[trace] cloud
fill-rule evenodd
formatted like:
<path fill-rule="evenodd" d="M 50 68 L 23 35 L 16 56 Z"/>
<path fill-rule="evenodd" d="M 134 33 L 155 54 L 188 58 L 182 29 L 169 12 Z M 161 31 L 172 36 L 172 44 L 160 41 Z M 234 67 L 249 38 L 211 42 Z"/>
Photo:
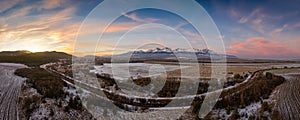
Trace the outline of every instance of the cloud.
<path fill-rule="evenodd" d="M 240 13 L 238 12 L 239 11 L 233 8 L 231 8 L 228 12 L 231 17 L 235 17 L 235 18 L 240 16 Z"/>
<path fill-rule="evenodd" d="M 233 44 L 228 47 L 227 53 L 236 55 L 242 57 L 250 58 L 257 57 L 264 58 L 283 57 L 290 57 L 299 56 L 300 54 L 300 52 L 299 51 L 295 49 L 289 48 L 289 45 L 284 43 L 281 43 L 275 40 L 267 40 L 264 38 L 251 38 L 249 39 L 241 42 L 237 42 Z"/>
<path fill-rule="evenodd" d="M 188 36 L 196 39 L 200 39 L 204 37 L 203 36 L 193 31 L 188 30 L 184 29 L 180 29 L 180 31 L 181 31 L 183 35 L 187 35 Z"/>
<path fill-rule="evenodd" d="M 36 4 L 24 6 L 11 10 L 6 16 L 0 17 L 1 22 L 0 23 L 1 28 L 0 31 L 0 50 L 17 50 L 24 49 L 34 51 L 59 50 L 66 49 L 70 50 L 69 48 L 76 36 L 76 34 L 80 24 L 76 22 L 72 22 L 71 20 L 77 9 L 74 7 L 67 7 L 63 9 L 52 12 L 48 12 L 43 14 L 39 14 L 29 15 L 30 11 L 37 9 L 38 3 L 34 3 Z M 16 23 L 11 21 L 16 21 Z M 70 52 L 69 50 L 65 52 Z"/>
<path fill-rule="evenodd" d="M 19 17 L 12 20 L 17 20 L 19 24 L 11 24 L 11 22 L 6 20 L 6 21 L 4 20 L 2 24 L 4 24 L 5 30 L 4 28 L 1 32 L 21 31 L 24 31 L 29 32 L 33 30 L 33 31 L 46 29 L 49 28 L 53 28 L 57 27 L 61 28 L 61 27 L 57 25 L 66 22 L 70 19 L 71 15 L 73 15 L 75 11 L 75 8 L 67 8 L 55 13 L 43 14 L 45 15 L 27 16 Z"/>
<path fill-rule="evenodd" d="M 269 6 L 267 5 L 263 7 L 257 7 L 248 14 L 247 14 L 239 19 L 238 22 L 239 23 L 246 26 L 247 27 L 254 31 L 256 35 L 261 35 L 265 37 L 277 38 L 284 31 L 289 30 L 293 30 L 296 28 L 300 27 L 300 22 L 292 22 L 295 21 L 299 21 L 299 12 L 291 10 L 292 11 L 279 11 L 282 9 L 277 9 L 273 7 L 275 6 Z M 230 15 L 235 13 L 233 12 L 234 13 L 230 13 Z M 247 32 L 251 32 L 253 31 L 249 31 Z"/>
<path fill-rule="evenodd" d="M 131 22 L 125 22 L 121 23 L 117 23 L 113 24 L 110 26 L 109 25 L 105 32 L 107 33 L 116 32 L 123 31 L 127 31 L 133 28 L 133 27 L 138 25 L 138 24 Z"/>
<path fill-rule="evenodd" d="M 189 24 L 188 22 L 181 22 L 172 28 L 176 29 L 174 30 L 178 30 L 182 27 Z"/>
<path fill-rule="evenodd" d="M 150 18 L 141 18 L 134 13 L 130 13 L 132 14 L 122 14 L 126 17 L 129 18 L 134 21 L 144 23 L 155 22 L 159 20 L 160 19 Z"/>
<path fill-rule="evenodd" d="M 53 9 L 64 5 L 65 2 L 66 4 L 67 0 L 42 0 L 41 3 L 40 7 L 38 8 L 41 9 Z"/>
<path fill-rule="evenodd" d="M 238 23 L 244 24 L 248 26 L 251 29 L 263 35 L 269 36 L 273 34 L 272 32 L 280 32 L 282 31 L 281 29 L 283 28 L 276 28 L 275 26 L 279 25 L 274 21 L 276 21 L 283 18 L 281 17 L 283 16 L 275 16 L 270 14 L 272 13 L 268 13 L 268 9 L 259 7 L 259 8 L 254 9 L 248 16 L 245 16 L 240 19 L 239 19 Z M 285 25 L 284 27 L 286 27 Z"/>
<path fill-rule="evenodd" d="M 66 7 L 67 6 L 67 0 L 43 0 L 36 2 L 32 3 L 34 4 L 30 4 L 26 5 L 21 3 L 25 0 L 11 0 L 14 2 L 0 2 L 1 7 L 2 6 L 6 6 L 6 4 L 10 4 L 7 6 L 11 6 L 8 8 L 9 7 L 0 8 L 0 14 L 1 12 L 1 8 L 4 10 L 9 10 L 8 13 L 4 14 L 3 18 L 4 17 L 9 20 L 10 19 L 18 18 L 19 17 L 23 17 L 30 14 L 30 12 L 35 11 L 39 12 L 34 14 L 40 14 L 42 13 L 41 10 L 49 10 L 64 6 L 67 8 L 75 8 L 75 6 L 73 6 Z M 11 8 L 15 5 L 18 5 L 16 4 L 20 4 L 21 7 L 10 9 Z M 62 9 L 64 10 L 71 10 L 69 9 Z M 4 1 L 9 1 L 7 0 L 6 0 Z M 67 12 L 69 11 L 65 11 Z M 7 9 L 4 9 L 5 8 Z"/>
<path fill-rule="evenodd" d="M 289 25 L 287 24 L 283 25 L 282 27 L 278 28 L 277 28 L 272 32 L 275 33 L 280 33 L 285 30 L 289 28 Z"/>
<path fill-rule="evenodd" d="M 1 13 L 11 8 L 22 1 L 24 0 L 1 0 L 0 3 L 0 7 L 1 5 L 0 9 L 0 13 Z"/>
<path fill-rule="evenodd" d="M 300 26 L 300 22 L 295 22 L 297 23 L 289 24 L 285 24 L 281 27 L 277 28 L 272 31 L 271 35 L 278 33 L 280 33 L 286 30 L 292 30 L 296 28 L 299 28 Z"/>
<path fill-rule="evenodd" d="M 259 9 L 256 9 L 253 11 L 247 16 L 242 17 L 238 22 L 241 23 L 246 23 L 255 16 L 262 10 L 258 8 Z"/>
<path fill-rule="evenodd" d="M 31 6 L 26 6 L 24 7 L 23 7 L 19 9 L 14 9 L 10 14 L 6 16 L 6 19 L 10 20 L 9 19 L 19 18 L 17 17 L 22 17 L 30 13 L 30 11 L 35 7 Z"/>

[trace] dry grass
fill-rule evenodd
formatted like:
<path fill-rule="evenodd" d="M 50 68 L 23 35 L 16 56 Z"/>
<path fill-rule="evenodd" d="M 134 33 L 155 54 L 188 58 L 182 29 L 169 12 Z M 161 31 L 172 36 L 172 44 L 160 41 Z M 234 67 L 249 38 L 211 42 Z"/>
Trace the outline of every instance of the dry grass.
<path fill-rule="evenodd" d="M 263 69 L 258 66 L 262 66 L 258 64 L 253 65 L 243 64 L 231 64 L 223 65 L 219 64 L 215 65 L 212 65 L 208 63 L 204 63 L 206 64 L 199 64 L 196 66 L 195 66 L 188 64 L 182 64 L 191 67 L 180 70 L 176 70 L 167 72 L 168 76 L 173 77 L 187 76 L 197 76 L 197 74 L 195 74 L 195 71 L 199 71 L 200 77 L 203 78 L 210 78 L 212 74 L 213 67 L 217 69 L 213 69 L 218 73 L 215 74 L 226 74 L 226 77 L 229 77 L 233 75 L 234 74 L 241 74 L 241 75 L 245 74 L 249 72 L 252 72 Z M 157 62 L 155 62 L 157 63 L 151 62 L 154 64 L 158 64 L 175 65 L 180 65 L 177 63 Z M 182 73 L 184 74 L 181 74 Z"/>
<path fill-rule="evenodd" d="M 259 70 L 275 67 L 295 64 L 296 63 L 288 63 L 290 62 L 282 63 L 259 63 L 255 62 L 251 63 L 251 62 L 240 63 L 236 62 L 238 63 L 226 63 L 228 64 L 217 63 L 213 64 L 209 63 L 198 63 L 196 66 L 192 64 L 186 63 L 181 63 L 181 65 L 186 66 L 190 66 L 191 67 L 180 70 L 176 70 L 167 72 L 169 77 L 180 77 L 182 72 L 185 73 L 181 76 L 197 76 L 196 71 L 199 71 L 201 78 L 210 78 L 212 74 L 212 67 L 216 68 L 215 71 L 216 69 L 218 73 L 213 73 L 217 75 L 220 74 L 226 74 L 226 77 L 229 77 L 235 74 L 238 74 L 243 75 L 249 72 L 253 72 Z M 178 62 L 159 62 L 151 61 L 153 62 L 148 62 L 146 63 L 153 64 L 174 65 L 180 65 Z M 295 68 L 290 68 L 289 71 L 292 70 L 293 72 Z"/>

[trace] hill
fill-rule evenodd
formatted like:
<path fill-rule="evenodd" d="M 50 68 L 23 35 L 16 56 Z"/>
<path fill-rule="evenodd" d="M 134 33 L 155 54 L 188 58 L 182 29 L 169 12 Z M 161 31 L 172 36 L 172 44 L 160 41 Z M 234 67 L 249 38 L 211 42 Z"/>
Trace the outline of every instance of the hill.
<path fill-rule="evenodd" d="M 41 52 L 35 52 L 35 53 L 28 51 L 2 51 L 4 52 L 0 52 L 0 62 L 15 63 L 19 63 L 24 64 L 28 66 L 38 66 L 47 63 L 59 61 L 61 59 L 72 59 L 72 55 L 70 55 L 66 53 L 53 51 Z"/>

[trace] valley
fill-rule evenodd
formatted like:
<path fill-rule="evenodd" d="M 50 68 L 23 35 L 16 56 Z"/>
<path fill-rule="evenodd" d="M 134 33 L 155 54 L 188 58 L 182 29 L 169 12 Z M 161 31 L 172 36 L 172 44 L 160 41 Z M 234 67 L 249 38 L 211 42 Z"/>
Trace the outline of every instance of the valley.
<path fill-rule="evenodd" d="M 150 113 L 157 118 L 165 118 L 176 113 L 178 115 L 169 118 L 192 119 L 199 119 L 198 113 L 201 109 L 200 105 L 205 101 L 205 97 L 214 94 L 218 95 L 216 104 L 204 119 L 248 119 L 252 118 L 261 119 L 270 119 L 279 116 L 287 119 L 292 118 L 297 119 L 298 116 L 290 112 L 299 110 L 297 104 L 293 106 L 294 102 L 298 102 L 296 91 L 298 85 L 295 76 L 299 73 L 297 69 L 300 65 L 298 62 L 275 61 L 264 60 L 257 62 L 246 60 L 230 60 L 226 63 L 219 62 L 215 63 L 205 62 L 183 62 L 182 63 L 166 61 L 152 61 L 121 63 L 104 62 L 95 61 L 100 64 L 92 65 L 89 58 L 76 58 L 75 60 L 81 59 L 89 61 L 82 64 L 72 63 L 68 55 L 66 55 L 65 59 L 55 58 L 53 62 L 43 61 L 46 59 L 39 59 L 36 65 L 28 64 L 31 68 L 16 68 L 15 74 L 23 77 L 23 82 L 18 84 L 20 88 L 20 96 L 17 95 L 19 104 L 18 109 L 20 118 L 40 119 L 47 118 L 99 119 L 114 118 L 122 118 L 130 116 L 134 119 L 147 117 L 146 113 Z M 209 82 L 218 81 L 219 86 L 211 86 Z M 15 93 L 7 89 L 5 96 Z M 133 114 L 136 112 L 145 113 L 141 115 Z M 12 114 L 3 112 L 7 116 L 12 116 Z M 3 74 L 10 74 L 5 70 Z M 4 100 L 11 97 L 4 97 Z M 279 76 L 284 76 L 285 80 Z M 9 106 L 4 106 L 1 108 L 6 108 Z M 120 114 L 111 114 L 116 112 Z M 114 109 L 110 108 L 115 105 Z M 160 113 L 164 113 L 163 117 Z"/>

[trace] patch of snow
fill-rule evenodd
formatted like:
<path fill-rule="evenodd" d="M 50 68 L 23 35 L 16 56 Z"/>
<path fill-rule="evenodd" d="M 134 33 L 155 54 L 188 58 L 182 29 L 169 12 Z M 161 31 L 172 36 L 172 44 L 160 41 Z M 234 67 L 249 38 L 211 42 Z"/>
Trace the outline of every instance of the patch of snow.
<path fill-rule="evenodd" d="M 77 96 L 78 94 L 77 90 L 75 88 L 69 87 L 64 87 L 63 90 L 73 96 Z"/>
<path fill-rule="evenodd" d="M 13 63 L 0 63 L 0 66 L 8 66 L 20 68 L 27 68 L 29 67 L 23 64 Z"/>
<path fill-rule="evenodd" d="M 246 108 L 240 109 L 242 108 L 238 109 L 239 114 L 242 115 L 242 114 L 246 115 L 247 113 L 247 116 L 254 116 L 259 113 L 257 112 L 259 111 L 261 107 L 261 103 L 259 102 L 255 103 L 253 103 L 248 106 L 244 107 Z"/>

